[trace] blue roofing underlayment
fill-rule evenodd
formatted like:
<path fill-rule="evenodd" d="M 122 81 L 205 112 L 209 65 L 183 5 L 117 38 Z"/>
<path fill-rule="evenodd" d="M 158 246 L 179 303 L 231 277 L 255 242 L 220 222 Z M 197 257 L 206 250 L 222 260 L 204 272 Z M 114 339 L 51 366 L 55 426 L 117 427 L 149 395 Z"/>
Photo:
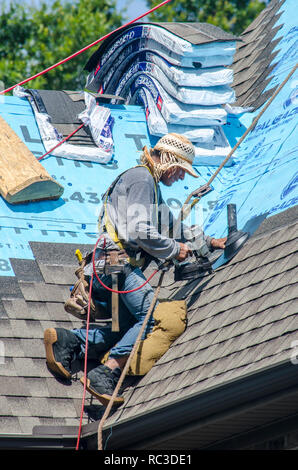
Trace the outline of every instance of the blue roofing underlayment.
<path fill-rule="evenodd" d="M 9 258 L 34 259 L 28 242 L 43 242 L 93 244 L 97 238 L 97 218 L 101 203 L 101 195 L 120 172 L 138 163 L 141 149 L 145 145 L 153 146 L 158 137 L 149 136 L 144 109 L 139 106 L 108 105 L 115 120 L 113 134 L 115 151 L 113 159 L 107 164 L 84 162 L 49 156 L 41 162 L 51 176 L 64 186 L 64 194 L 60 199 L 16 205 L 10 205 L 4 199 L 0 198 L 0 276 L 15 276 Z M 238 228 L 249 227 L 252 232 L 256 227 L 252 222 L 278 213 L 297 204 L 298 173 L 297 168 L 297 147 L 298 75 L 297 70 L 262 116 L 258 123 L 235 152 L 232 165 L 223 168 L 212 184 L 213 190 L 203 198 L 194 213 L 190 217 L 189 223 L 200 221 L 208 235 L 218 237 L 225 236 L 227 228 L 226 206 L 229 202 L 237 205 Z M 270 89 L 282 82 L 297 62 L 298 54 L 298 29 L 296 22 L 295 0 L 287 0 L 281 8 L 282 14 L 276 23 L 281 26 L 276 35 L 282 38 L 279 42 L 270 81 L 266 89 Z M 0 96 L 0 114 L 25 143 L 36 157 L 45 153 L 31 106 L 27 100 L 9 96 Z M 205 163 L 194 166 L 201 178 L 195 179 L 187 175 L 172 188 L 161 186 L 164 199 L 176 214 L 190 192 L 208 181 L 218 166 L 209 166 Z M 240 116 L 230 115 L 223 128 L 232 148 L 261 109 Z"/>

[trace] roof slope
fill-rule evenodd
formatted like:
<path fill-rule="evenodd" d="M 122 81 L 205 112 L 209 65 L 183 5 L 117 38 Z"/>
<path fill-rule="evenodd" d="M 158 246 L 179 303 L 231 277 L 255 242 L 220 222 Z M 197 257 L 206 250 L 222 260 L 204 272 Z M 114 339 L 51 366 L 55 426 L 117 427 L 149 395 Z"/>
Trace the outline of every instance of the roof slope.
<path fill-rule="evenodd" d="M 166 276 L 160 298 L 179 299 L 187 299 L 188 311 L 188 325 L 185 331 L 151 370 L 138 384 L 125 392 L 125 404 L 107 421 L 106 430 L 113 424 L 113 427 L 147 414 L 153 413 L 172 403 L 176 404 L 189 398 L 239 380 L 245 377 L 290 361 L 292 352 L 292 342 L 298 339 L 297 299 L 298 292 L 297 279 L 297 211 L 289 210 L 294 219 L 286 224 L 272 229 L 267 221 L 263 222 L 260 231 L 269 226 L 270 230 L 254 235 L 230 263 L 220 268 L 214 273 L 192 281 L 179 283 L 173 282 L 171 270 Z M 282 220 L 279 216 L 273 216 L 277 223 Z M 135 443 L 138 437 L 134 436 Z"/>
<path fill-rule="evenodd" d="M 151 23 L 146 23 L 146 24 L 159 26 L 165 29 L 179 37 L 195 45 L 211 43 L 221 41 L 219 42 L 237 40 L 238 38 L 216 26 L 206 23 L 194 23 L 164 22 L 155 22 Z M 145 24 L 141 22 L 139 23 L 135 23 L 124 28 L 110 35 L 105 41 L 101 43 L 97 50 L 90 57 L 85 66 L 85 70 L 91 71 L 96 66 L 99 59 L 114 41 L 119 37 L 127 30 L 136 26 Z"/>
<path fill-rule="evenodd" d="M 14 259 L 12 262 L 16 277 L 1 279 L 0 304 L 0 319 L 1 343 L 4 356 L 0 364 L 0 434 L 12 433 L 31 434 L 33 427 L 37 425 L 77 425 L 81 407 L 82 387 L 78 382 L 74 381 L 71 387 L 64 384 L 55 379 L 46 367 L 43 340 L 44 329 L 51 327 L 75 328 L 82 323 L 64 312 L 63 304 L 69 295 L 69 287 L 74 284 L 75 280 L 74 272 L 77 267 L 74 254 L 77 245 L 68 245 L 32 243 L 31 247 L 34 254 L 35 260 Z"/>
<path fill-rule="evenodd" d="M 274 92 L 277 87 L 273 87 L 263 92 L 272 79 L 269 77 L 274 67 L 274 60 L 278 52 L 278 45 L 282 37 L 274 38 L 282 25 L 277 23 L 282 14 L 282 6 L 286 0 L 273 0 L 267 6 L 240 36 L 241 42 L 237 42 L 237 47 L 232 67 L 234 71 L 234 75 L 233 88 L 236 94 L 236 101 L 235 105 L 240 106 L 258 108 L 266 102 Z"/>
<path fill-rule="evenodd" d="M 105 430 L 109 435 L 111 423 L 114 430 L 138 419 L 145 421 L 146 416 L 157 416 L 157 424 L 162 419 L 168 425 L 163 413 L 169 405 L 177 406 L 216 390 L 223 391 L 229 384 L 235 388 L 242 380 L 277 368 L 281 375 L 291 366 L 291 342 L 297 339 L 297 321 L 295 317 L 295 300 L 297 296 L 297 273 L 294 254 L 297 244 L 297 212 L 294 208 L 267 219 L 234 260 L 211 275 L 192 282 L 175 284 L 171 272 L 167 273 L 161 296 L 171 298 L 186 298 L 188 303 L 188 328 L 148 374 L 125 392 L 126 402 L 108 421 Z M 49 326 L 70 328 L 82 325 L 64 311 L 63 304 L 69 293 L 69 288 L 75 281 L 74 272 L 77 266 L 74 254 L 78 246 L 83 253 L 87 247 L 76 243 L 59 243 L 29 242 L 33 259 L 23 259 L 18 250 L 20 244 L 14 249 L 15 257 L 10 259 L 15 276 L 0 275 L 0 434 L 21 435 L 42 431 L 39 426 L 52 426 L 69 427 L 75 436 L 79 420 L 83 388 L 75 379 L 71 386 L 57 381 L 46 368 L 43 341 L 43 330 Z M 274 1 L 245 32 L 246 44 L 239 47 L 235 70 L 235 85 L 240 104 L 257 106 L 269 96 L 262 92 L 264 76 L 261 72 L 267 73 L 266 57 L 273 61 L 275 56 L 269 44 L 270 55 L 259 57 L 260 44 L 254 49 L 255 39 L 269 38 L 269 31 L 274 30 L 282 3 Z M 87 396 L 86 401 L 83 436 L 96 433 L 98 420 L 103 408 Z M 254 412 L 254 421 L 248 425 L 255 426 L 278 416 L 277 406 L 275 415 L 269 407 L 266 416 Z M 24 224 L 13 227 L 24 243 L 31 237 L 25 220 Z M 202 447 L 210 444 L 215 435 L 213 427 L 199 442 Z M 1 242 L 0 271 L 4 266 L 4 254 L 6 245 Z M 297 398 L 287 401 L 293 412 L 297 412 Z M 281 194 L 278 208 L 272 212 L 288 207 Z M 263 193 L 253 185 L 252 191 L 257 201 Z M 2 242 L 12 225 L 2 226 Z M 41 231 L 51 233 L 51 224 L 40 225 Z M 228 430 L 218 427 L 217 438 L 222 438 Z M 83 211 L 79 212 L 77 203 L 74 213 L 79 221 Z M 61 228 L 67 228 L 67 218 L 59 220 Z M 272 192 L 282 184 L 275 178 Z M 118 444 L 111 438 L 108 445 L 112 448 Z M 230 432 L 237 432 L 238 427 L 229 425 Z M 45 217 L 47 211 L 41 206 L 40 215 Z M 274 205 L 275 194 L 270 194 L 270 202 Z M 82 190 L 79 181 L 75 187 L 77 191 Z M 287 190 L 293 196 L 293 184 Z M 81 194 L 75 191 L 72 196 L 78 198 Z M 95 192 L 85 193 L 94 199 Z M 216 409 L 211 407 L 208 412 L 210 416 Z M 199 446 L 195 436 L 192 445 Z M 186 438 L 180 445 L 188 446 Z M 268 13 L 276 15 L 269 20 Z M 292 374 L 294 380 L 298 380 L 297 374 Z M 285 412 L 280 404 L 279 413 Z M 135 439 L 126 432 L 126 437 Z"/>

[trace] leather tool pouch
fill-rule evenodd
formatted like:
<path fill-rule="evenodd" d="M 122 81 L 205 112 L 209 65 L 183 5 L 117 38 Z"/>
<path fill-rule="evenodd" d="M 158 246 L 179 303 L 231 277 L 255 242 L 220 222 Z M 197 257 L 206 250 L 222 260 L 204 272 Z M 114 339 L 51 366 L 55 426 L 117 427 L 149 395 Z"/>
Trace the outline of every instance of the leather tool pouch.
<path fill-rule="evenodd" d="M 65 302 L 64 307 L 65 311 L 71 314 L 82 321 L 87 319 L 89 296 L 89 284 L 87 280 L 88 278 L 84 273 L 84 267 L 92 261 L 92 253 L 88 253 L 81 262 L 79 267 L 75 272 L 76 277 L 78 278 L 72 289 L 69 299 Z M 128 260 L 129 258 L 125 250 L 99 250 L 95 263 L 95 269 L 99 275 L 104 274 L 118 274 L 124 271 L 125 266 L 129 266 Z M 94 321 L 97 319 L 106 319 L 111 318 L 111 313 L 106 310 L 103 305 L 94 302 L 91 297 L 90 312 L 90 321 Z"/>
<path fill-rule="evenodd" d="M 81 320 L 86 320 L 87 318 L 89 298 L 89 284 L 86 277 L 84 273 L 84 268 L 91 260 L 93 254 L 89 254 L 81 261 L 79 268 L 75 272 L 76 277 L 78 278 L 74 285 L 69 298 L 65 303 L 64 306 L 65 311 L 73 315 L 77 318 Z M 110 313 L 102 306 L 94 302 L 91 297 L 90 302 L 90 321 L 95 321 L 95 319 L 105 319 L 110 318 Z"/>

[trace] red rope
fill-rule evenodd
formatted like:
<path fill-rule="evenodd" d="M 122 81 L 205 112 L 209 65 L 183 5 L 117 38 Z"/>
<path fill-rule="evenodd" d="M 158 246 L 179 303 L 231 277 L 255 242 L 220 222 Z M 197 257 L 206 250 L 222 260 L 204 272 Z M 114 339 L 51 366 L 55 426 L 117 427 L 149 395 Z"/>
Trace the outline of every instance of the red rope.
<path fill-rule="evenodd" d="M 76 450 L 79 450 L 79 446 L 82 428 L 82 423 L 84 411 L 84 407 L 86 394 L 87 376 L 87 370 L 88 348 L 88 337 L 89 333 L 90 313 L 91 304 L 92 288 L 93 284 L 94 274 L 103 287 L 112 292 L 115 292 L 119 294 L 123 294 L 133 292 L 143 287 L 147 283 L 148 283 L 153 276 L 159 271 L 157 270 L 140 286 L 134 289 L 125 291 L 119 291 L 111 289 L 102 282 L 98 276 L 96 272 L 95 265 L 95 255 L 96 249 L 100 239 L 105 236 L 102 234 L 98 239 L 95 245 L 92 258 L 93 267 L 93 271 L 90 282 L 89 291 L 88 305 L 86 331 L 85 355 L 84 366 L 84 385 L 82 401 L 80 419 L 77 441 Z M 104 248 L 106 244 L 106 239 L 104 237 Z"/>
<path fill-rule="evenodd" d="M 20 86 L 44 74 L 68 61 L 95 45 L 107 38 L 112 34 L 135 22 L 171 1 L 172 0 L 166 0 L 150 10 L 118 28 L 77 52 L 57 63 L 40 72 L 39 73 L 28 78 L 11 87 L 0 92 L 0 95 L 8 92 L 12 90 L 17 86 Z M 86 392 L 87 376 L 88 343 L 89 326 L 90 320 L 91 297 L 93 282 L 93 275 L 92 273 L 89 289 L 89 296 L 87 317 L 86 336 L 84 370 L 84 385 L 81 410 L 80 420 L 77 440 L 76 449 L 77 451 L 79 448 L 80 440 L 82 428 L 82 424 Z M 107 289 L 112 292 L 123 293 L 133 292 L 144 286 L 155 274 L 159 270 L 156 270 L 140 287 L 127 291 L 116 291 L 111 289 L 100 280 L 96 272 L 94 263 L 95 251 L 101 236 L 96 243 L 92 259 L 94 272 L 99 282 Z M 81 124 L 79 127 L 46 153 L 37 159 L 42 160 L 45 156 L 49 154 L 73 135 L 85 124 Z"/>
<path fill-rule="evenodd" d="M 124 291 L 115 290 L 110 288 L 103 283 L 99 277 L 96 271 L 95 262 L 95 254 L 97 246 L 100 240 L 104 235 L 103 233 L 98 239 L 95 245 L 95 246 L 92 257 L 93 271 L 97 279 L 102 286 L 109 291 L 112 292 L 119 294 L 125 294 L 134 292 L 140 289 L 146 285 L 158 271 L 158 269 L 154 271 L 142 285 L 133 289 Z"/>
<path fill-rule="evenodd" d="M 48 154 L 52 153 L 55 149 L 61 145 L 70 138 L 81 129 L 84 125 L 84 123 L 83 122 L 80 126 L 66 137 L 55 146 L 43 155 L 40 157 L 36 159 L 39 160 L 39 161 L 46 157 Z"/>
<path fill-rule="evenodd" d="M 79 450 L 79 446 L 82 428 L 82 423 L 84 411 L 85 399 L 86 393 L 87 373 L 87 369 L 88 347 L 88 336 L 89 332 L 90 314 L 91 300 L 91 296 L 93 281 L 93 275 L 92 273 L 89 290 L 89 295 L 88 308 L 87 315 L 86 336 L 85 351 L 84 372 L 84 385 L 82 401 L 80 419 L 78 434 L 76 448 L 76 450 Z"/>
<path fill-rule="evenodd" d="M 6 89 L 0 92 L 0 95 L 12 91 L 15 87 L 20 86 L 42 75 L 63 64 L 79 55 L 100 42 L 106 39 L 114 33 L 137 21 L 147 15 L 151 13 L 157 9 L 170 2 L 172 0 L 165 0 L 160 4 L 149 10 L 145 13 L 141 15 L 121 26 L 117 28 L 111 32 L 103 36 L 99 39 L 64 59 L 53 65 L 34 75 Z"/>
<path fill-rule="evenodd" d="M 84 372 L 84 385 L 82 403 L 81 410 L 79 427 L 77 441 L 76 450 L 80 449 L 79 448 L 79 445 L 82 427 L 82 422 L 84 410 L 85 398 L 86 394 L 87 374 L 87 364 L 88 342 L 89 328 L 90 318 L 91 300 L 92 294 L 93 278 L 94 278 L 92 273 L 89 289 L 88 306 L 87 317 L 86 336 L 85 351 Z M 106 241 L 104 238 L 104 248 L 106 244 Z"/>

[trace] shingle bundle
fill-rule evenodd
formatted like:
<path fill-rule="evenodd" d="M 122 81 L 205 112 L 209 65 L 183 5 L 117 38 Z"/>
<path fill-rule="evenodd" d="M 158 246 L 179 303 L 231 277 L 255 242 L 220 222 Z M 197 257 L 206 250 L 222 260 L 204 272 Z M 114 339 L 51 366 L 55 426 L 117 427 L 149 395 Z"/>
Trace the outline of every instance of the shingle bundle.
<path fill-rule="evenodd" d="M 226 123 L 227 113 L 223 105 L 235 102 L 235 93 L 231 86 L 233 79 L 233 71 L 227 67 L 232 64 L 235 51 L 237 38 L 212 25 L 201 23 L 153 23 L 133 25 L 110 37 L 91 57 L 85 68 L 90 72 L 87 79 L 86 88 L 92 92 L 111 94 L 123 97 L 126 104 L 139 104 L 145 107 L 148 128 L 151 135 L 160 136 L 170 132 L 181 133 L 190 139 L 195 145 L 197 157 L 206 156 L 226 155 L 230 148 L 221 126 Z"/>

